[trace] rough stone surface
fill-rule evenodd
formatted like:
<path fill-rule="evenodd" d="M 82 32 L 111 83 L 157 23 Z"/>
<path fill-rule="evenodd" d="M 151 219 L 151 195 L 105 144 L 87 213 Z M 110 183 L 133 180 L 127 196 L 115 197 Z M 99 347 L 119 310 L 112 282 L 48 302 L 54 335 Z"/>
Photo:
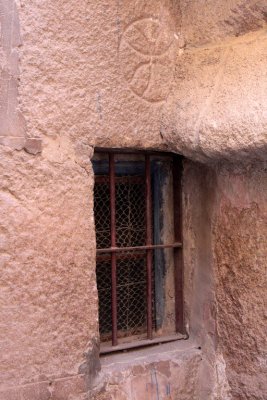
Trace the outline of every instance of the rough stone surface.
<path fill-rule="evenodd" d="M 164 350 L 156 351 L 137 353 L 135 357 L 129 356 L 120 356 L 119 366 L 116 366 L 116 357 L 111 357 L 104 361 L 101 374 L 98 378 L 101 382 L 100 388 L 95 388 L 94 399 L 113 399 L 119 400 L 134 399 L 132 400 L 158 398 L 166 400 L 169 399 L 182 399 L 186 400 L 199 399 L 199 369 L 202 361 L 200 351 L 195 349 L 190 349 L 190 345 L 185 351 L 176 351 L 174 346 L 164 345 Z"/>
<path fill-rule="evenodd" d="M 21 51 L 21 73 L 20 96 L 21 108 L 27 123 L 27 132 L 31 137 L 54 136 L 62 135 L 74 141 L 81 137 L 91 145 L 106 146 L 149 147 L 175 150 L 197 160 L 207 161 L 222 158 L 264 158 L 267 132 L 266 85 L 267 39 L 264 18 L 266 5 L 260 1 L 195 2 L 165 0 L 128 2 L 113 1 L 93 2 L 81 1 L 78 8 L 75 1 L 56 3 L 51 1 L 39 2 L 33 0 L 21 3 L 20 14 L 24 44 Z"/>
<path fill-rule="evenodd" d="M 216 44 L 186 51 L 177 58 L 175 79 L 175 83 L 164 109 L 164 117 L 161 131 L 169 148 L 201 161 L 209 161 L 218 159 L 239 160 L 266 159 L 267 128 L 267 31 L 261 31 L 256 33 L 246 35 L 241 38 L 225 40 L 222 44 Z"/>
<path fill-rule="evenodd" d="M 267 14 L 267 6 L 265 0 L 226 0 L 222 1 L 218 0 L 181 0 L 181 11 L 183 16 L 182 21 L 182 27 L 185 39 L 186 46 L 197 46 L 212 42 L 221 42 L 227 37 L 238 37 L 252 31 L 256 31 L 266 26 Z"/>
<path fill-rule="evenodd" d="M 1 207 L 0 238 L 1 285 L 0 298 L 0 400 L 89 400 L 94 395 L 97 400 L 156 398 L 159 393 L 163 399 L 182 400 L 263 400 L 267 398 L 265 383 L 264 324 L 266 237 L 266 151 L 267 93 L 266 64 L 267 60 L 266 5 L 265 0 L 138 0 L 134 1 L 96 0 L 0 0 L 1 41 L 0 46 L 0 203 Z M 192 159 L 184 164 L 184 287 L 186 327 L 190 335 L 190 349 L 181 351 L 181 343 L 158 357 L 122 363 L 117 360 L 112 367 L 101 358 L 102 370 L 99 374 L 97 300 L 95 273 L 95 243 L 93 213 L 93 175 L 90 163 L 94 146 L 148 148 L 178 152 Z"/>
<path fill-rule="evenodd" d="M 175 33 L 179 11 L 172 0 L 156 0 L 132 2 L 108 1 L 80 1 L 78 6 L 75 0 L 55 2 L 51 0 L 43 2 L 33 0 L 21 3 L 20 16 L 24 45 L 21 50 L 21 79 L 20 92 L 21 108 L 27 122 L 27 132 L 31 137 L 54 136 L 60 135 L 75 140 L 80 137 L 92 144 L 111 146 L 119 143 L 124 146 L 159 147 L 163 145 L 159 129 L 162 105 L 169 92 L 174 71 L 175 50 L 179 39 Z"/>
<path fill-rule="evenodd" d="M 80 364 L 86 361 L 85 354 L 91 347 L 91 340 L 97 336 L 97 299 L 94 263 L 94 254 L 95 238 L 91 228 L 93 223 L 92 189 L 92 180 L 84 169 L 72 160 L 56 163 L 45 161 L 41 156 L 33 157 L 24 152 L 16 153 L 2 147 L 0 160 L 1 178 L 1 292 L 0 296 L 1 312 L 1 342 L 0 383 L 1 391 L 13 385 L 18 386 L 41 381 L 53 380 L 60 377 L 71 377 L 77 375 Z"/>
<path fill-rule="evenodd" d="M 24 149 L 27 153 L 35 155 L 42 152 L 42 140 L 37 138 L 30 138 L 25 141 Z"/>
<path fill-rule="evenodd" d="M 266 304 L 267 300 L 266 289 L 266 261 L 267 253 L 266 248 L 267 222 L 267 180 L 266 169 L 253 164 L 248 169 L 225 166 L 218 171 L 218 213 L 215 231 L 215 249 L 217 276 L 217 287 L 218 341 L 226 362 L 226 370 L 234 399 L 252 399 L 263 400 L 267 398 L 266 371 Z"/>

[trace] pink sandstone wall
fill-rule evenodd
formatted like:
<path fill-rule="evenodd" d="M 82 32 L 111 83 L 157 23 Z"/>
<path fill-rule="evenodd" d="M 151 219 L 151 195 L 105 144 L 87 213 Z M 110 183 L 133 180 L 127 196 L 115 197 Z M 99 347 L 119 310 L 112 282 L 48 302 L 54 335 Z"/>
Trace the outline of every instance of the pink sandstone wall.
<path fill-rule="evenodd" d="M 266 3 L 262 0 L 201 1 L 173 0 L 102 1 L 0 0 L 1 45 L 0 54 L 0 147 L 1 191 L 0 252 L 1 274 L 0 309 L 0 400 L 34 400 L 137 399 L 161 397 L 165 399 L 192 400 L 265 399 L 264 321 L 266 237 L 266 173 L 264 166 L 266 155 L 267 88 L 266 69 Z M 102 359 L 99 372 L 97 301 L 95 274 L 95 243 L 93 213 L 93 175 L 90 161 L 94 146 L 148 148 L 178 152 L 190 158 L 185 163 L 184 184 L 185 298 L 186 321 L 190 339 L 162 349 L 161 354 L 154 348 L 144 354 Z"/>
<path fill-rule="evenodd" d="M 0 81 L 1 85 L 0 112 L 0 144 L 8 145 L 9 147 L 20 149 L 24 146 L 25 128 L 24 121 L 21 113 L 18 108 L 18 82 L 20 74 L 19 67 L 19 46 L 21 46 L 21 39 L 18 13 L 15 1 L 6 0 L 2 0 L 0 4 L 0 20 L 1 28 L 0 51 Z"/>
<path fill-rule="evenodd" d="M 218 346 L 225 359 L 227 375 L 233 399 L 250 399 L 265 400 L 267 393 L 266 372 L 266 270 L 267 248 L 266 244 L 267 228 L 267 180 L 266 169 L 256 163 L 245 167 L 225 165 L 217 169 L 218 191 L 218 206 L 216 222 L 214 229 L 214 245 L 216 278 L 217 322 Z"/>

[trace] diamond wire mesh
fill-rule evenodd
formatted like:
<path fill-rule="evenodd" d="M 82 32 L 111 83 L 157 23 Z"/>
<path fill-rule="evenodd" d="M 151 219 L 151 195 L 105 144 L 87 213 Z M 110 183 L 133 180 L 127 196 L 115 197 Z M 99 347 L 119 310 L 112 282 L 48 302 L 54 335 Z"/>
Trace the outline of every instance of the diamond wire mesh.
<path fill-rule="evenodd" d="M 116 184 L 116 221 L 117 243 L 118 247 L 135 246 L 145 245 L 145 235 L 146 231 L 145 222 L 145 183 L 143 177 L 124 177 L 122 178 L 118 178 Z"/>
<path fill-rule="evenodd" d="M 146 262 L 145 253 L 124 252 L 117 255 L 117 312 L 118 318 L 117 323 L 118 333 L 118 337 L 123 337 L 140 334 L 146 332 Z M 102 261 L 101 257 L 97 264 L 97 279 L 99 298 L 100 311 L 99 316 L 100 332 L 102 341 L 111 339 L 112 322 L 111 311 L 111 272 L 110 261 Z"/>
<path fill-rule="evenodd" d="M 140 258 L 126 259 L 118 260 L 117 265 L 118 272 L 117 276 L 118 318 L 118 330 L 125 333 L 120 332 L 120 336 L 127 336 L 145 332 L 146 326 L 146 277 L 145 254 L 139 254 Z"/>
<path fill-rule="evenodd" d="M 118 338 L 140 334 L 146 332 L 146 252 L 135 251 L 117 253 L 117 318 Z M 116 239 L 118 247 L 135 246 L 144 245 L 146 232 L 145 225 L 145 183 L 143 177 L 128 176 L 126 177 L 116 177 Z M 112 322 L 111 276 L 111 255 L 110 253 L 103 255 L 98 255 L 97 260 L 97 282 L 99 297 L 99 320 L 101 340 L 106 341 L 111 340 Z M 110 211 L 109 182 L 108 177 L 101 177 L 95 184 L 95 215 L 97 248 L 103 248 L 110 247 Z"/>

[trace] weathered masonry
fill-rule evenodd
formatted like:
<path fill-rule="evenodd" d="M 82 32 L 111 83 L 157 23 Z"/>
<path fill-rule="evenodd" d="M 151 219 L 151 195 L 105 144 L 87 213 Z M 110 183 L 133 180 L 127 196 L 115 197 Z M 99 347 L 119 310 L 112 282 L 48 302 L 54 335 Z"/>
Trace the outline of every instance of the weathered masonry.
<path fill-rule="evenodd" d="M 266 166 L 267 132 L 267 59 L 266 0 L 191 1 L 179 0 L 94 1 L 90 0 L 0 0 L 0 211 L 0 400 L 140 400 L 144 399 L 201 400 L 263 400 L 267 398 L 266 375 L 266 249 L 267 189 Z"/>

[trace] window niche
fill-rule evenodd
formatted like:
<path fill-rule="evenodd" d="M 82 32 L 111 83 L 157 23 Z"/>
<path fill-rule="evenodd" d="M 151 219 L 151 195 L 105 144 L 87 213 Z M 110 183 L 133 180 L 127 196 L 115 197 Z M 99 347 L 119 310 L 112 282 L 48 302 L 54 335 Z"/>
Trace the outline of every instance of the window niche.
<path fill-rule="evenodd" d="M 181 157 L 168 153 L 123 151 L 117 150 L 97 149 L 93 159 L 93 165 L 95 177 L 94 196 L 94 209 L 97 247 L 96 254 L 96 270 L 99 304 L 99 328 L 102 353 L 184 338 L 182 237 L 181 186 L 182 164 Z"/>

